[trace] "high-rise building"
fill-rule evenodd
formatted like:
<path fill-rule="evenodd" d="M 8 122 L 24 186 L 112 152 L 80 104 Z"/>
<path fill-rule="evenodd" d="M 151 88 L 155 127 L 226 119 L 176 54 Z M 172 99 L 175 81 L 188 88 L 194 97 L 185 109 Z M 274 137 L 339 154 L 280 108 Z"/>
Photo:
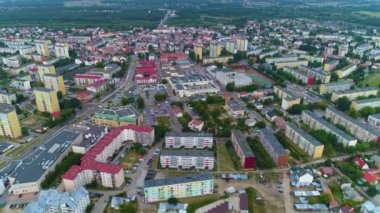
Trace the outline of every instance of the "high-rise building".
<path fill-rule="evenodd" d="M 198 44 L 194 44 L 194 51 L 196 59 L 202 60 L 202 52 L 203 50 L 202 45 Z"/>
<path fill-rule="evenodd" d="M 43 82 L 44 80 L 44 75 L 47 74 L 56 74 L 56 71 L 54 66 L 52 65 L 39 65 L 37 66 L 38 70 L 37 69 L 38 74 L 37 76 L 38 80 Z"/>
<path fill-rule="evenodd" d="M 57 58 L 67 58 L 71 57 L 69 55 L 69 47 L 68 43 L 56 43 L 55 46 L 55 54 Z"/>
<path fill-rule="evenodd" d="M 246 52 L 248 49 L 248 40 L 246 38 L 242 37 L 241 38 L 237 38 L 236 43 L 237 41 L 237 51 L 239 51 Z"/>
<path fill-rule="evenodd" d="M 234 54 L 235 52 L 235 43 L 232 41 L 227 41 L 226 43 L 226 47 L 225 47 L 227 52 L 232 53 Z"/>
<path fill-rule="evenodd" d="M 348 46 L 347 44 L 343 44 L 339 46 L 339 50 L 338 55 L 344 57 L 348 52 L 349 47 Z"/>
<path fill-rule="evenodd" d="M 37 109 L 38 111 L 43 112 L 55 113 L 60 112 L 60 108 L 57 95 L 57 92 L 53 90 L 44 88 L 35 88 L 33 91 L 34 95 L 35 93 L 35 98 Z"/>
<path fill-rule="evenodd" d="M 64 96 L 66 94 L 64 82 L 63 77 L 62 75 L 48 74 L 44 74 L 43 79 L 44 85 L 45 83 L 45 88 L 53 90 L 59 92 L 57 91 L 61 91 Z"/>
<path fill-rule="evenodd" d="M 219 57 L 221 53 L 221 49 L 222 49 L 221 45 L 217 43 L 211 43 L 209 49 L 210 53 L 210 57 L 212 58 Z"/>
<path fill-rule="evenodd" d="M 46 41 L 37 41 L 35 44 L 36 50 L 39 55 L 48 56 L 50 55 L 49 50 L 48 42 Z"/>
<path fill-rule="evenodd" d="M 18 117 L 17 116 L 15 108 L 11 105 L 1 103 L 0 106 L 0 135 L 9 137 L 13 138 L 17 138 L 21 136 L 21 129 Z"/>

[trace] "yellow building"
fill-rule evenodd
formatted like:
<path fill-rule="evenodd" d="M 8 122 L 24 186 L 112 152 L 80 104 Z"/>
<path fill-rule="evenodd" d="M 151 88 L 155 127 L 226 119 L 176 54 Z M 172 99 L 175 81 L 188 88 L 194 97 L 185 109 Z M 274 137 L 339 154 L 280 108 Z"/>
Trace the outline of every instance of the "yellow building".
<path fill-rule="evenodd" d="M 0 134 L 1 136 L 5 136 L 13 138 L 17 138 L 21 136 L 22 134 L 20 125 L 19 120 L 17 116 L 15 108 L 11 105 L 5 104 L 0 104 Z"/>
<path fill-rule="evenodd" d="M 63 77 L 62 75 L 46 74 L 44 76 L 44 80 L 45 88 L 50 89 L 56 91 L 61 91 L 64 96 L 66 94 L 65 89 L 65 87 Z"/>
<path fill-rule="evenodd" d="M 35 95 L 36 106 L 38 111 L 42 112 L 46 112 L 53 113 L 60 112 L 60 109 L 58 100 L 57 96 L 57 92 L 53 90 L 44 88 L 35 88 L 33 91 Z"/>
<path fill-rule="evenodd" d="M 219 57 L 221 53 L 222 48 L 220 44 L 216 43 L 212 43 L 209 48 L 210 52 L 210 57 L 212 58 Z"/>
<path fill-rule="evenodd" d="M 38 70 L 38 80 L 43 82 L 44 80 L 44 75 L 47 74 L 56 74 L 56 71 L 54 66 L 52 65 L 39 65 L 37 66 Z"/>
<path fill-rule="evenodd" d="M 35 43 L 35 47 L 38 54 L 45 56 L 49 57 L 48 56 L 50 55 L 49 50 L 49 42 L 47 41 L 39 41 Z"/>
<path fill-rule="evenodd" d="M 202 60 L 202 55 L 203 57 L 202 53 L 203 49 L 201 45 L 194 45 L 194 51 L 196 59 L 200 58 L 198 59 Z"/>
<path fill-rule="evenodd" d="M 68 43 L 56 43 L 55 46 L 55 54 L 57 58 L 67 58 L 71 57 L 69 55 L 69 47 Z"/>

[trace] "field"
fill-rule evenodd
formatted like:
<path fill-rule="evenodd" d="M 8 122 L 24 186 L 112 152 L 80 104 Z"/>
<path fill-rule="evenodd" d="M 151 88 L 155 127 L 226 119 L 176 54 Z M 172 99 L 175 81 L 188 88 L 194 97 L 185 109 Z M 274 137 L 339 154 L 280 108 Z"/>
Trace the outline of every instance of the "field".
<path fill-rule="evenodd" d="M 221 199 L 219 195 L 215 194 L 211 194 L 213 195 L 202 196 L 200 197 L 186 198 L 180 199 L 179 198 L 180 202 L 189 203 L 187 210 L 188 213 L 194 213 L 196 209 L 200 208 L 201 207 L 212 203 L 220 199 Z"/>
<path fill-rule="evenodd" d="M 46 120 L 45 118 L 37 115 L 31 115 L 26 118 L 22 120 L 21 119 L 21 124 L 24 126 L 26 126 L 30 128 L 32 128 L 34 129 L 43 125 L 45 120 Z"/>
<path fill-rule="evenodd" d="M 226 148 L 224 143 L 218 143 L 216 144 L 217 150 L 217 159 L 218 159 L 217 163 L 217 167 L 219 167 L 221 173 L 222 172 L 233 172 L 237 171 L 234 166 L 234 164 Z"/>
<path fill-rule="evenodd" d="M 365 15 L 372 17 L 380 18 L 380 12 L 378 11 L 359 11 L 356 13 L 360 14 Z"/>
<path fill-rule="evenodd" d="M 274 82 L 274 81 L 265 76 L 260 73 L 256 72 L 253 72 L 248 74 L 251 79 L 252 77 L 253 82 L 260 86 L 261 87 L 267 88 L 272 86 Z"/>
<path fill-rule="evenodd" d="M 367 83 L 369 87 L 375 87 L 377 88 L 380 84 L 380 74 L 376 73 L 369 75 L 365 77 L 365 78 L 361 83 L 360 81 L 359 86 L 363 86 L 363 87 L 367 85 Z M 379 14 L 380 16 L 380 11 Z"/>
<path fill-rule="evenodd" d="M 125 169 L 130 170 L 132 169 L 134 164 L 138 161 L 138 154 L 136 152 L 130 151 L 132 152 L 128 152 L 125 156 L 121 162 L 121 166 Z"/>

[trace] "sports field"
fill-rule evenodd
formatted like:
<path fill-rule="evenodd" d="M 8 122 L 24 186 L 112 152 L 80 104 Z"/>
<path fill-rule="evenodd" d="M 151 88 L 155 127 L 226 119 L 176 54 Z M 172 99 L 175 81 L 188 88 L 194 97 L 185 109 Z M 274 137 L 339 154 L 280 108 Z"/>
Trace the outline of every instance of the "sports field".
<path fill-rule="evenodd" d="M 361 86 L 366 86 L 368 84 L 369 87 L 378 87 L 380 84 L 380 75 L 379 73 L 376 73 L 369 75 L 366 77 L 365 77 L 363 81 L 358 84 Z"/>

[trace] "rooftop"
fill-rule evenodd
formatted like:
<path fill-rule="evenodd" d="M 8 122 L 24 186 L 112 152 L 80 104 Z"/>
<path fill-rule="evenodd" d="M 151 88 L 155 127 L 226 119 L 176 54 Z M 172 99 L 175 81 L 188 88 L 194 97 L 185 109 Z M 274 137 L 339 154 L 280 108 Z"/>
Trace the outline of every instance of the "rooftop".
<path fill-rule="evenodd" d="M 0 113 L 5 114 L 7 114 L 15 110 L 15 109 L 12 105 L 1 103 L 0 104 Z"/>
<path fill-rule="evenodd" d="M 154 187 L 156 187 L 168 185 L 180 184 L 194 182 L 200 181 L 211 180 L 213 179 L 213 176 L 209 173 L 198 173 L 198 174 L 186 176 L 182 176 L 164 179 L 160 179 L 146 180 L 144 183 L 145 188 Z"/>
<path fill-rule="evenodd" d="M 237 143 L 238 143 L 240 148 L 246 157 L 247 156 L 255 156 L 251 149 L 246 140 L 246 136 L 240 131 L 236 130 L 235 129 L 232 133 L 236 139 Z"/>
<path fill-rule="evenodd" d="M 201 150 L 162 150 L 161 152 L 161 156 L 183 156 L 200 157 L 214 157 L 214 155 L 213 151 Z"/>
<path fill-rule="evenodd" d="M 288 123 L 287 125 L 296 132 L 304 138 L 315 146 L 318 146 L 323 145 L 313 137 L 311 136 L 306 132 L 293 123 Z"/>
<path fill-rule="evenodd" d="M 198 132 L 169 132 L 170 133 L 166 133 L 166 137 L 213 137 L 213 134 L 212 133 Z"/>
<path fill-rule="evenodd" d="M 264 137 L 267 142 L 269 142 L 272 147 L 275 151 L 276 153 L 280 154 L 284 154 L 286 153 L 285 150 L 275 136 L 272 130 L 268 129 L 269 128 L 265 128 L 260 130 L 261 133 Z"/>

